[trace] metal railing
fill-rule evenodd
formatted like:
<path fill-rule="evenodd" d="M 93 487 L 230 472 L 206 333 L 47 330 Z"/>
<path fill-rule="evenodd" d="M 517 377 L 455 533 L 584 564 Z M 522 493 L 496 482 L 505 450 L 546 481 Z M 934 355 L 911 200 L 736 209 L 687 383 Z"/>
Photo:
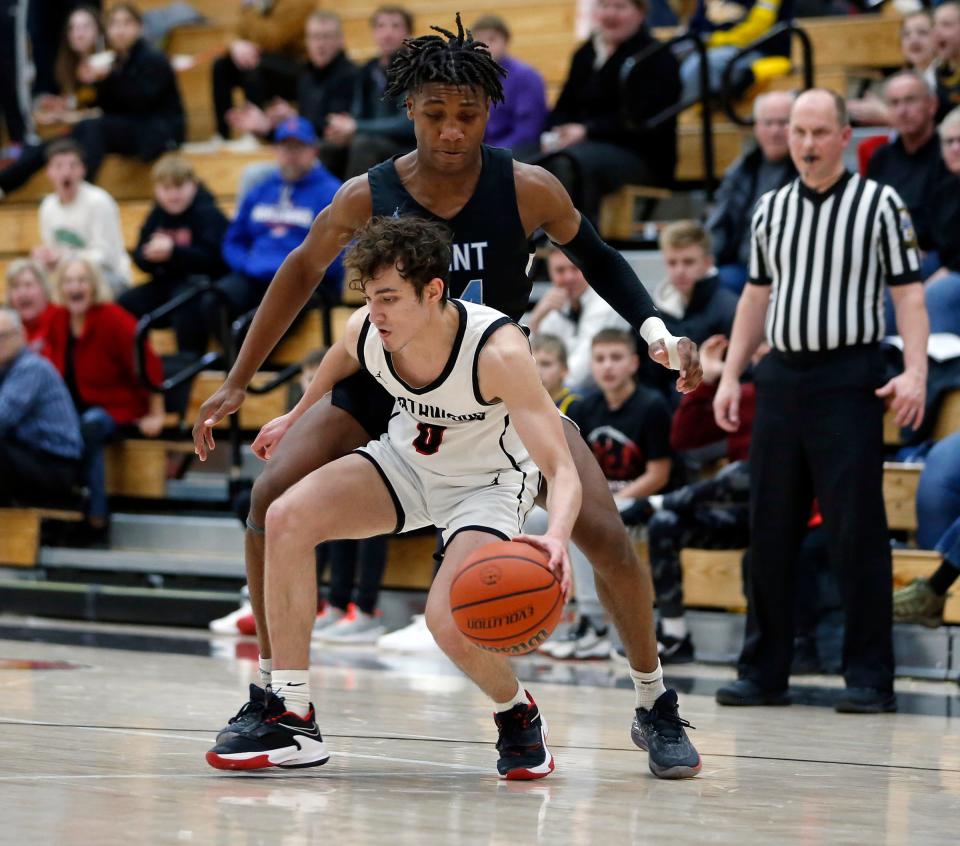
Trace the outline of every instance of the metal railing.
<path fill-rule="evenodd" d="M 709 69 L 707 62 L 707 49 L 702 39 L 692 33 L 684 33 L 666 41 L 654 43 L 625 61 L 620 74 L 620 84 L 623 118 L 628 125 L 639 133 L 648 132 L 675 118 L 683 111 L 698 102 L 701 108 L 700 121 L 702 136 L 702 147 L 704 186 L 708 200 L 712 199 L 717 182 L 713 138 L 713 111 L 710 94 Z M 665 51 L 673 52 L 675 46 L 690 43 L 699 57 L 700 89 L 697 97 L 679 101 L 653 116 L 639 120 L 631 111 L 630 91 L 634 84 L 656 84 L 655 80 L 643 80 L 642 75 L 645 64 Z"/>
<path fill-rule="evenodd" d="M 803 83 L 804 90 L 814 87 L 815 77 L 812 42 L 808 34 L 801 28 L 790 22 L 785 22 L 774 27 L 763 36 L 737 51 L 724 68 L 719 95 L 722 108 L 731 121 L 740 126 L 751 126 L 755 123 L 752 116 L 744 117 L 737 114 L 735 103 L 736 97 L 733 76 L 737 62 L 745 55 L 785 35 L 789 36 L 792 54 L 792 41 L 795 37 L 801 43 Z"/>
<path fill-rule="evenodd" d="M 234 354 L 231 334 L 226 330 L 229 301 L 224 292 L 210 284 L 208 279 L 192 289 L 177 295 L 163 305 L 140 318 L 136 327 L 135 342 L 135 359 L 138 378 L 152 392 L 165 393 L 183 384 L 205 369 L 220 365 L 228 369 L 233 364 Z M 218 300 L 219 321 L 222 327 L 221 338 L 224 348 L 221 352 L 213 351 L 205 353 L 172 376 L 158 383 L 151 378 L 146 367 L 146 344 L 150 332 L 159 323 L 202 297 L 212 297 Z"/>

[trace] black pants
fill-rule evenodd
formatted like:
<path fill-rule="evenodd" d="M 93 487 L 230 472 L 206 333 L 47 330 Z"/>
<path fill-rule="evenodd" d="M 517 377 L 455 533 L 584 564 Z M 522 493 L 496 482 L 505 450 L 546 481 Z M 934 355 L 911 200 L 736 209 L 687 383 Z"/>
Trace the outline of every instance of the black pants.
<path fill-rule="evenodd" d="M 175 149 L 183 139 L 183 128 L 181 124 L 159 118 L 153 119 L 111 115 L 106 115 L 81 121 L 74 126 L 70 134 L 83 149 L 88 181 L 93 182 L 105 156 L 111 152 L 151 161 L 167 151 Z M 19 158 L 10 166 L 0 172 L 0 189 L 8 193 L 25 184 L 32 175 L 44 167 L 47 143 L 25 147 Z"/>
<path fill-rule="evenodd" d="M 276 54 L 263 54 L 259 66 L 252 70 L 242 70 L 236 67 L 229 53 L 214 61 L 212 71 L 213 98 L 217 131 L 224 138 L 230 137 L 230 128 L 226 120 L 226 113 L 233 107 L 233 90 L 241 87 L 247 100 L 260 107 L 267 105 L 273 98 L 278 97 L 288 100 L 296 100 L 297 80 L 300 69 L 295 60 Z"/>
<path fill-rule="evenodd" d="M 0 441 L 0 503 L 37 504 L 56 498 L 68 496 L 78 486 L 80 478 L 80 460 L 63 458 L 44 451 L 32 448 L 4 437 Z"/>
<path fill-rule="evenodd" d="M 193 284 L 185 280 L 171 283 L 153 281 L 130 288 L 117 299 L 118 304 L 136 317 L 140 318 L 163 305 L 176 296 L 193 288 Z M 171 315 L 167 324 L 173 327 L 176 333 L 179 352 L 192 353 L 200 355 L 207 351 L 208 333 L 202 298 L 198 298 Z"/>
<path fill-rule="evenodd" d="M 331 605 L 345 611 L 350 601 L 355 601 L 360 611 L 372 615 L 377 607 L 378 596 L 382 581 L 387 559 L 388 536 L 379 536 L 362 540 L 344 540 L 331 542 L 317 547 L 318 580 L 322 574 L 325 564 L 330 563 L 330 584 L 327 598 Z M 355 583 L 357 591 L 355 600 L 353 595 Z"/>
<path fill-rule="evenodd" d="M 838 575 L 845 613 L 844 674 L 848 686 L 892 691 L 894 667 L 892 636 L 892 567 L 882 491 L 883 435 L 883 402 L 873 393 L 883 382 L 883 364 L 878 347 L 872 346 L 794 356 L 771 352 L 757 368 L 757 406 L 751 448 L 751 546 L 747 596 L 752 617 L 739 662 L 739 675 L 771 691 L 786 688 L 792 656 L 798 556 L 814 496 L 819 501 L 830 559 Z"/>

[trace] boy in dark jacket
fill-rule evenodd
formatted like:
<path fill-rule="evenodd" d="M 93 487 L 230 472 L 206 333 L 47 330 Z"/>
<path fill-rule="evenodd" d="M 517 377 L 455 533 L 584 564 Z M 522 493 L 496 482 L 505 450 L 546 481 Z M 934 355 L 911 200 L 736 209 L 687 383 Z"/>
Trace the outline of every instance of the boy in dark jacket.
<path fill-rule="evenodd" d="M 221 247 L 229 221 L 217 206 L 213 196 L 199 181 L 191 164 L 177 154 L 169 154 L 157 162 L 152 171 L 156 201 L 141 229 L 134 257 L 136 265 L 151 277 L 150 281 L 126 291 L 117 302 L 137 318 L 163 305 L 175 296 L 192 287 L 202 278 L 217 279 L 226 273 L 227 267 L 222 258 Z M 200 307 L 197 300 L 193 306 L 186 306 L 172 317 L 180 350 L 201 353 L 206 349 L 207 339 Z"/>

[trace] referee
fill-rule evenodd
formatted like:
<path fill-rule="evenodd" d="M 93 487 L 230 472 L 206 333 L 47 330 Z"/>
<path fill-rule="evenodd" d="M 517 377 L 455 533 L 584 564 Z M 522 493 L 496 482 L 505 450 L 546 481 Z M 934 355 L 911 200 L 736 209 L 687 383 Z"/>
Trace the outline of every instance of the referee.
<path fill-rule="evenodd" d="M 723 373 L 713 404 L 717 424 L 730 433 L 739 428 L 739 379 L 764 336 L 773 349 L 756 368 L 757 402 L 751 450 L 751 538 L 748 583 L 749 616 L 737 681 L 718 690 L 716 700 L 725 705 L 788 705 L 787 687 L 792 655 L 796 560 L 815 498 L 822 514 L 831 560 L 838 569 L 846 618 L 843 664 L 847 689 L 834 706 L 839 712 L 872 713 L 896 710 L 892 637 L 892 572 L 882 489 L 884 400 L 890 403 L 899 425 L 921 425 L 925 392 L 928 325 L 914 234 L 908 213 L 894 189 L 845 171 L 842 156 L 851 134 L 844 100 L 832 92 L 813 88 L 794 102 L 789 125 L 789 146 L 799 178 L 761 197 L 753 217 L 750 278 L 739 303 Z M 884 285 L 889 285 L 904 346 L 905 371 L 885 384 L 879 342 L 884 336 Z"/>

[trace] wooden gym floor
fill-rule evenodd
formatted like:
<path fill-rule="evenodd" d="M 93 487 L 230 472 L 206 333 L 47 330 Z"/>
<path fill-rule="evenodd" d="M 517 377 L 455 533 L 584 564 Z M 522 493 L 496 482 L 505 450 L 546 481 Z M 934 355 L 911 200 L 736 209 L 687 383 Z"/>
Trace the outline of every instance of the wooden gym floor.
<path fill-rule="evenodd" d="M 696 664 L 668 671 L 705 762 L 700 778 L 682 782 L 659 781 L 648 773 L 646 758 L 628 739 L 633 697 L 624 663 L 561 664 L 537 657 L 522 659 L 517 667 L 549 721 L 557 771 L 539 782 L 507 783 L 496 778 L 490 705 L 441 656 L 399 656 L 364 648 L 314 650 L 313 681 L 320 723 L 334 757 L 322 768 L 292 772 L 224 773 L 209 768 L 202 759 L 213 735 L 244 699 L 255 670 L 253 642 L 211 638 L 205 633 L 0 618 L 0 771 L 1 843 L 68 844 L 351 844 L 567 844 L 674 843 L 801 844 L 956 844 L 960 814 L 960 699 L 956 683 L 899 681 L 901 713 L 872 717 L 840 716 L 827 707 L 839 679 L 809 676 L 796 688 L 800 704 L 784 709 L 720 709 L 711 694 L 734 674 L 730 668 Z"/>

